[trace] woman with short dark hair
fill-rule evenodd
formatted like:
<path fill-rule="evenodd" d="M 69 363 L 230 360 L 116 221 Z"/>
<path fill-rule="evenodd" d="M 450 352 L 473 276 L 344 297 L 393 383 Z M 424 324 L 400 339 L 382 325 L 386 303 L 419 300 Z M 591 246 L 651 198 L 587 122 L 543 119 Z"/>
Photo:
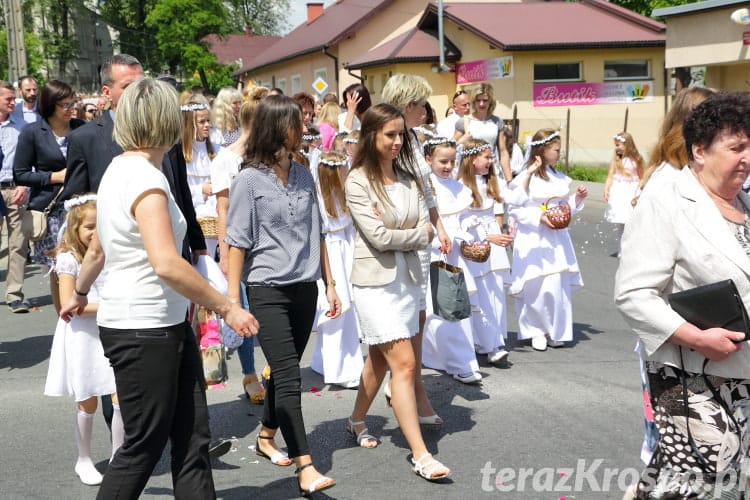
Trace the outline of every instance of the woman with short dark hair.
<path fill-rule="evenodd" d="M 62 188 L 65 177 L 68 139 L 68 133 L 86 122 L 72 117 L 76 101 L 75 93 L 72 87 L 66 83 L 58 80 L 51 80 L 43 86 L 39 97 L 38 108 L 41 119 L 24 127 L 20 134 L 13 165 L 15 183 L 21 186 L 29 186 L 31 190 L 28 206 L 29 210 L 48 211 L 46 234 L 40 240 L 33 242 L 33 262 L 51 268 L 54 263 L 53 258 L 47 254 L 57 246 L 57 237 L 61 221 L 64 217 L 61 204 L 54 206 L 56 198 Z M 60 303 L 56 276 L 53 272 L 50 276 L 50 289 L 55 307 L 59 311 Z"/>

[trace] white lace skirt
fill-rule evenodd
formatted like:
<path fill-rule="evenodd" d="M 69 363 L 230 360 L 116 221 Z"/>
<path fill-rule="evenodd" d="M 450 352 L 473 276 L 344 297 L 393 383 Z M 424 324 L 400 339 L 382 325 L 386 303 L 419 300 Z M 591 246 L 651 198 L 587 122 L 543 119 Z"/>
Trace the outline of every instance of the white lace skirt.
<path fill-rule="evenodd" d="M 420 305 L 420 296 L 424 302 L 424 292 L 420 285 L 410 280 L 405 259 L 402 253 L 396 252 L 396 280 L 384 286 L 353 286 L 353 295 L 360 326 L 360 334 L 363 342 L 369 345 L 381 344 L 414 336 L 418 329 L 418 316 Z"/>

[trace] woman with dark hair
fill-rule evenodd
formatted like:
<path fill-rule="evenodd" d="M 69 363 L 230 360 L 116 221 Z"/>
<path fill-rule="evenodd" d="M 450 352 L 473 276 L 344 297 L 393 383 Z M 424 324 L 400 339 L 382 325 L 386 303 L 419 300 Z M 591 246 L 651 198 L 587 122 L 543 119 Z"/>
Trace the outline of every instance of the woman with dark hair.
<path fill-rule="evenodd" d="M 431 456 L 426 447 L 420 429 L 415 386 L 420 368 L 412 341 L 419 328 L 420 297 L 424 295 L 420 285 L 424 279 L 421 261 L 417 251 L 428 247 L 436 232 L 429 221 L 420 179 L 407 132 L 404 116 L 398 108 L 388 104 L 378 104 L 367 111 L 363 117 L 359 146 L 346 181 L 346 199 L 356 230 L 353 265 L 351 278 L 362 338 L 370 348 L 362 374 L 355 405 L 346 427 L 362 448 L 375 448 L 379 443 L 369 432 L 363 420 L 382 383 L 387 369 L 391 370 L 391 402 L 400 427 L 411 449 L 414 471 L 426 480 L 435 480 L 449 476 L 450 470 Z"/>
<path fill-rule="evenodd" d="M 338 118 L 338 128 L 339 132 L 349 132 L 360 129 L 362 116 L 366 110 L 370 108 L 372 104 L 370 94 L 366 87 L 360 83 L 353 83 L 344 90 L 342 106 L 346 111 L 340 114 Z"/>
<path fill-rule="evenodd" d="M 231 300 L 239 303 L 241 282 L 246 288 L 248 300 L 260 325 L 258 336 L 271 373 L 268 383 L 262 420 L 256 443 L 256 453 L 279 466 L 295 464 L 301 494 L 305 496 L 334 486 L 336 482 L 315 470 L 307 441 L 301 406 L 301 378 L 299 362 L 310 335 L 317 308 L 318 279 L 324 278 L 331 319 L 340 316 L 341 308 L 328 262 L 326 246 L 322 236 L 316 189 L 312 175 L 304 166 L 291 160 L 292 154 L 299 149 L 302 136 L 302 118 L 299 104 L 293 99 L 283 96 L 269 96 L 257 106 L 244 151 L 242 169 L 236 176 L 229 193 L 226 239 L 228 246 L 228 295 Z M 288 455 L 281 452 L 273 440 L 279 428 L 288 447 Z"/>
<path fill-rule="evenodd" d="M 62 205 L 54 206 L 65 177 L 68 141 L 67 136 L 74 129 L 84 124 L 83 120 L 72 118 L 74 108 L 76 104 L 76 96 L 72 87 L 66 83 L 58 80 L 51 80 L 42 87 L 38 104 L 41 120 L 26 126 L 20 134 L 13 166 L 15 182 L 21 186 L 29 186 L 31 190 L 28 206 L 29 210 L 49 211 L 47 219 L 47 231 L 43 238 L 33 243 L 34 250 L 33 261 L 48 268 L 54 265 L 52 257 L 46 254 L 57 246 L 57 239 L 60 223 L 63 217 Z M 56 276 L 54 272 L 50 276 L 50 288 L 54 306 L 59 311 L 60 303 Z"/>

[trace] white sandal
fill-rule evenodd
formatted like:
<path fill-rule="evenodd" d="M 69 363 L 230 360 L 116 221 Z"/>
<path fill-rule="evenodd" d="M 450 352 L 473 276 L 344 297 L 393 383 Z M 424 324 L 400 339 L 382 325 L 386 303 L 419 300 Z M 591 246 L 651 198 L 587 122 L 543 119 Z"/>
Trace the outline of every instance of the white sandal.
<path fill-rule="evenodd" d="M 436 481 L 448 477 L 452 471 L 440 462 L 434 459 L 430 453 L 427 453 L 416 460 L 412 458 L 412 462 L 414 466 L 413 469 L 416 474 L 429 481 Z M 442 468 L 449 472 L 442 474 L 436 474 L 434 473 Z"/>
<path fill-rule="evenodd" d="M 355 439 L 357 443 L 360 447 L 368 449 L 372 449 L 376 448 L 379 444 L 378 439 L 371 435 L 370 435 L 367 427 L 364 427 L 358 434 L 355 430 L 355 427 L 366 424 L 364 421 L 354 422 L 349 417 L 346 427 L 347 432 L 351 434 Z M 369 447 L 363 445 L 367 441 L 375 441 L 375 446 Z"/>

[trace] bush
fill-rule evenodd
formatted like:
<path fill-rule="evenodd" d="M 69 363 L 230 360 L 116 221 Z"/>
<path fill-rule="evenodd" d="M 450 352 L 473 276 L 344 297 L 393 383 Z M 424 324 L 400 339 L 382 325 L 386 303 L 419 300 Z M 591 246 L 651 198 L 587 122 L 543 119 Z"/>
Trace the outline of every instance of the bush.
<path fill-rule="evenodd" d="M 608 167 L 601 166 L 597 167 L 576 165 L 571 167 L 567 173 L 568 176 L 575 180 L 593 182 L 598 182 L 605 183 L 608 173 Z"/>

